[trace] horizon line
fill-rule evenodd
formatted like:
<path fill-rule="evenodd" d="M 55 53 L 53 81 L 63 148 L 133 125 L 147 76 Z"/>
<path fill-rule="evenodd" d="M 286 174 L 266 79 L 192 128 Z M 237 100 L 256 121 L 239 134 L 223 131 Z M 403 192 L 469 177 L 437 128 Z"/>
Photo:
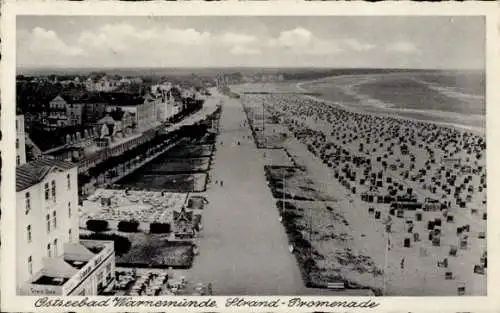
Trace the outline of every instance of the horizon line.
<path fill-rule="evenodd" d="M 231 66 L 215 66 L 217 65 L 209 66 L 161 66 L 157 67 L 151 66 L 139 66 L 121 67 L 99 66 L 82 66 L 78 67 L 56 66 L 25 66 L 21 65 L 16 67 L 17 70 L 21 69 L 26 70 L 72 70 L 101 69 L 105 70 L 122 69 L 239 69 L 237 68 L 246 69 L 309 69 L 332 70 L 357 69 L 361 69 L 408 70 L 437 70 L 435 71 L 444 70 L 470 70 L 483 71 L 487 68 L 469 67 L 471 68 L 452 68 L 420 67 L 381 67 L 363 66 L 353 67 L 355 66 L 347 67 L 338 67 L 316 66 L 260 66 L 262 65 L 242 66 L 237 65 Z"/>

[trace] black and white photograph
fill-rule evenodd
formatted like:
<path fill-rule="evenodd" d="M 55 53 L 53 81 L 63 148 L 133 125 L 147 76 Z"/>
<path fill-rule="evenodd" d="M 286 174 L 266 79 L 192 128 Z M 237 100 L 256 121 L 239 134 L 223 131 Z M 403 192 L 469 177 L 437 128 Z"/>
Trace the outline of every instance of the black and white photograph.
<path fill-rule="evenodd" d="M 488 296 L 488 215 L 487 126 L 487 20 L 485 15 L 353 15 L 100 15 L 16 15 L 15 23 L 15 208 L 1 208 L 15 213 L 15 233 L 9 235 L 15 248 L 15 265 L 10 266 L 16 296 L 123 296 L 132 297 L 241 296 L 259 296 L 350 297 L 443 297 Z M 305 309 L 298 299 L 291 307 Z"/>

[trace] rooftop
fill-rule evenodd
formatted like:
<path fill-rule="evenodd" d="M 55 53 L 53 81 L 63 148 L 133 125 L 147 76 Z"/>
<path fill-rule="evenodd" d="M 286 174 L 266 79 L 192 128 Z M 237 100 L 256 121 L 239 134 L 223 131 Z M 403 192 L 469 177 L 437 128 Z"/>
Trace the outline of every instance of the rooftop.
<path fill-rule="evenodd" d="M 129 93 L 121 92 L 111 92 L 107 93 L 103 93 L 102 95 L 106 97 L 108 99 L 108 103 L 112 105 L 121 106 L 136 106 L 144 103 L 144 98 L 138 94 Z"/>
<path fill-rule="evenodd" d="M 80 269 L 84 267 L 88 262 L 86 261 L 67 260 L 65 259 L 66 262 L 73 267 L 77 269 Z"/>
<path fill-rule="evenodd" d="M 42 276 L 37 279 L 37 280 L 33 282 L 33 284 L 46 285 L 50 285 L 61 286 L 69 280 L 69 278 L 63 277 L 54 277 L 43 275 Z"/>
<path fill-rule="evenodd" d="M 16 191 L 21 191 L 30 187 L 38 183 L 49 173 L 51 169 L 56 168 L 63 170 L 68 170 L 77 166 L 72 163 L 54 159 L 40 159 L 38 160 L 32 161 L 21 165 L 16 168 Z"/>

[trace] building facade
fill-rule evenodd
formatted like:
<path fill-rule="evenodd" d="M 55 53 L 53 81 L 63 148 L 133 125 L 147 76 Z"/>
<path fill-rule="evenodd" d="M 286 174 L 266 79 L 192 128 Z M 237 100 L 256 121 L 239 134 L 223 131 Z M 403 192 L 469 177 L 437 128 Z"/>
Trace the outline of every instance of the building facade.
<path fill-rule="evenodd" d="M 112 242 L 80 242 L 79 235 L 77 168 L 74 164 L 54 159 L 39 159 L 16 167 L 16 284 L 18 293 L 26 295 L 66 295 L 85 290 L 86 294 L 97 294 L 97 274 L 106 273 L 109 262 L 112 262 L 109 273 L 114 273 L 114 247 Z"/>
<path fill-rule="evenodd" d="M 45 124 L 49 127 L 53 128 L 64 127 L 68 125 L 68 119 L 66 105 L 67 107 L 67 101 L 59 95 L 52 99 L 49 103 L 49 109 L 46 115 L 46 120 L 44 120 L 44 124 Z"/>
<path fill-rule="evenodd" d="M 107 107 L 107 103 L 103 101 L 98 100 L 96 101 L 89 101 L 84 105 L 82 115 L 82 123 L 87 124 L 91 124 L 96 122 L 104 116 L 106 112 Z"/>
<path fill-rule="evenodd" d="M 25 133 L 24 119 L 23 115 L 16 115 L 16 165 L 18 166 L 23 164 L 26 163 L 26 151 L 25 138 L 26 140 Z"/>
<path fill-rule="evenodd" d="M 156 112 L 156 108 L 155 101 L 151 101 L 145 100 L 143 104 L 138 106 L 137 111 L 137 125 L 139 130 L 146 130 L 151 128 L 157 125 Z"/>
<path fill-rule="evenodd" d="M 82 125 L 83 122 L 84 104 L 80 103 L 67 103 L 66 106 L 66 115 L 68 119 L 67 124 L 69 126 L 77 126 Z"/>

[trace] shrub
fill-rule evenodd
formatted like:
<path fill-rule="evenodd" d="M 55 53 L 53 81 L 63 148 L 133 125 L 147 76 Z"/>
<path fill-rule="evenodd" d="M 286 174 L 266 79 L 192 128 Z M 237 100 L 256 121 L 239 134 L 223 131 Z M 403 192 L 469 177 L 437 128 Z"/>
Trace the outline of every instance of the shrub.
<path fill-rule="evenodd" d="M 114 243 L 115 254 L 118 256 L 125 254 L 129 251 L 131 247 L 131 243 L 129 239 L 125 237 L 115 234 L 93 233 L 94 234 L 86 235 L 80 235 L 80 239 L 101 240 L 106 240 L 113 241 Z"/>
<path fill-rule="evenodd" d="M 139 223 L 138 221 L 120 221 L 118 224 L 118 230 L 124 232 L 136 232 L 138 231 Z"/>
<path fill-rule="evenodd" d="M 168 233 L 171 231 L 170 226 L 170 224 L 166 223 L 151 223 L 150 226 L 150 233 Z"/>
<path fill-rule="evenodd" d="M 96 232 L 100 232 L 108 230 L 108 222 L 105 220 L 89 220 L 86 222 L 86 226 L 88 230 Z"/>

